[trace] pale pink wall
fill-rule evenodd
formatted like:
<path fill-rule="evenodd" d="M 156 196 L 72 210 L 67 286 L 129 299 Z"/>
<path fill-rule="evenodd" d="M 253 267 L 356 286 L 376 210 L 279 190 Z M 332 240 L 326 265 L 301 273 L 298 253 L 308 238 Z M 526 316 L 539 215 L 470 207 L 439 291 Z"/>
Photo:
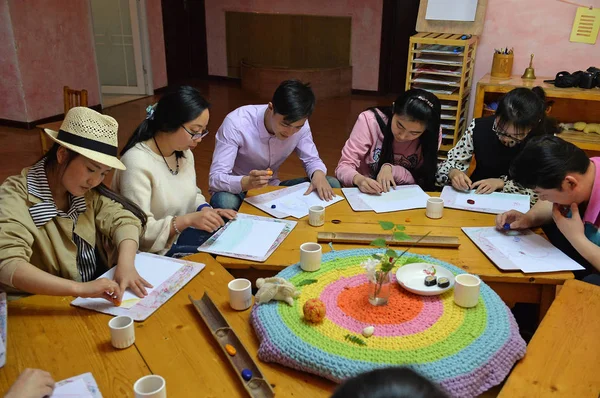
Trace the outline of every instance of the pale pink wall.
<path fill-rule="evenodd" d="M 382 2 L 375 0 L 337 0 L 333 1 L 313 0 L 250 0 L 242 2 L 238 0 L 206 0 L 205 5 L 206 13 L 208 65 L 210 75 L 227 76 L 226 41 L 225 11 L 319 15 L 332 16 L 352 16 L 351 58 L 353 69 L 353 89 L 378 90 L 378 80 L 382 9 Z"/>
<path fill-rule="evenodd" d="M 572 5 L 553 0 L 488 0 L 484 30 L 481 36 L 476 57 L 474 81 L 472 92 L 474 96 L 477 81 L 484 75 L 490 72 L 494 48 L 507 47 L 514 47 L 515 54 L 512 75 L 522 75 L 529 62 L 530 53 L 535 53 L 534 62 L 535 73 L 537 77 L 554 77 L 557 72 L 564 70 L 571 72 L 578 70 L 584 70 L 593 65 L 600 66 L 600 44 L 593 45 L 580 43 L 571 43 L 569 39 L 577 7 Z M 600 0 L 590 0 L 579 2 L 600 7 Z M 475 102 L 471 101 L 470 116 Z"/>
<path fill-rule="evenodd" d="M 153 83 L 153 88 L 156 89 L 167 86 L 167 76 L 163 26 L 161 0 L 147 0 L 146 5 L 147 22 L 150 45 L 150 56 L 152 65 Z"/>
<path fill-rule="evenodd" d="M 11 20 L 8 0 L 0 0 L 0 77 L 0 119 L 17 120 L 25 120 L 27 112 L 26 107 L 23 88 L 22 86 Z"/>
<path fill-rule="evenodd" d="M 88 89 L 88 104 L 92 106 L 100 103 L 92 34 L 89 2 L 81 0 L 8 0 L 17 53 L 18 61 L 27 109 L 26 121 L 32 121 L 63 113 L 63 86 L 67 85 L 75 89 Z"/>

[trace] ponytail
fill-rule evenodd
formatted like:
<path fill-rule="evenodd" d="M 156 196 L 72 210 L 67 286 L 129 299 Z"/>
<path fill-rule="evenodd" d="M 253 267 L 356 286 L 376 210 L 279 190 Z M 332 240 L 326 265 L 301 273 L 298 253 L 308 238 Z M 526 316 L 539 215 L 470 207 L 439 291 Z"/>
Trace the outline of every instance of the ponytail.
<path fill-rule="evenodd" d="M 210 107 L 208 101 L 202 96 L 198 90 L 190 86 L 176 86 L 178 87 L 169 88 L 156 104 L 147 108 L 147 117 L 137 128 L 124 147 L 120 154 L 122 156 L 130 149 L 138 143 L 153 139 L 158 132 L 165 133 L 173 133 L 179 130 L 184 124 L 194 120 L 200 116 L 202 112 Z M 177 150 L 175 153 L 177 158 L 183 157 L 183 152 Z"/>

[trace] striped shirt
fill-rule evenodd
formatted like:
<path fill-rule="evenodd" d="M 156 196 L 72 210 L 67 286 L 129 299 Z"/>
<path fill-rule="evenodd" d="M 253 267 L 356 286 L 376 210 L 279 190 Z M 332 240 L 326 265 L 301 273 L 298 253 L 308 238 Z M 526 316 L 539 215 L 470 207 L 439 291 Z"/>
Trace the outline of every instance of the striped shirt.
<path fill-rule="evenodd" d="M 92 280 L 96 271 L 96 256 L 94 247 L 86 241 L 73 232 L 80 214 L 86 212 L 86 204 L 84 196 L 73 196 L 69 193 L 69 209 L 66 213 L 56 207 L 48 182 L 45 167 L 46 157 L 31 167 L 27 174 L 27 187 L 28 193 L 39 198 L 43 201 L 34 205 L 29 208 L 29 212 L 37 228 L 42 227 L 55 217 L 70 218 L 73 222 L 72 238 L 77 248 L 77 267 L 83 282 Z"/>

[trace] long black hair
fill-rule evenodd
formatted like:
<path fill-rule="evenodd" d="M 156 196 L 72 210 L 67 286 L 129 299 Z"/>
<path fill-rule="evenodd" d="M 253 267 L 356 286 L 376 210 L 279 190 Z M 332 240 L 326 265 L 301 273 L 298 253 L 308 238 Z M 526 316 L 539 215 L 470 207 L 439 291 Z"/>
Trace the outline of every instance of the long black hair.
<path fill-rule="evenodd" d="M 368 109 L 374 112 L 382 130 L 384 138 L 375 176 L 379 173 L 383 165 L 387 163 L 394 164 L 394 155 L 393 151 L 394 137 L 392 131 L 392 119 L 394 114 L 405 117 L 412 121 L 422 122 L 425 126 L 425 131 L 418 139 L 420 144 L 423 161 L 420 167 L 411 171 L 416 182 L 425 190 L 434 190 L 435 176 L 437 168 L 437 157 L 439 138 L 441 107 L 440 101 L 433 93 L 420 89 L 410 89 L 396 98 L 393 107 L 376 107 Z M 385 114 L 388 120 L 384 127 L 377 110 Z"/>
<path fill-rule="evenodd" d="M 125 210 L 129 211 L 139 219 L 142 225 L 142 228 L 145 228 L 147 221 L 147 217 L 144 211 L 141 210 L 135 203 L 121 195 L 113 191 L 103 183 L 100 183 L 97 187 L 93 188 L 101 195 L 121 204 Z M 47 169 L 50 168 L 56 167 L 58 163 L 57 152 L 61 145 L 55 142 L 54 144 L 42 158 L 42 159 L 46 159 L 45 165 Z M 84 156 L 65 147 L 67 151 L 68 155 L 67 161 L 65 167 L 74 159 L 78 156 Z"/>
<path fill-rule="evenodd" d="M 198 90 L 190 86 L 178 86 L 168 90 L 160 99 L 148 116 L 137 128 L 126 144 L 120 154 L 122 156 L 139 142 L 143 142 L 155 137 L 157 132 L 161 132 L 172 133 L 178 130 L 184 124 L 197 118 L 202 112 L 210 107 L 209 102 L 202 96 Z M 176 151 L 176 157 L 181 158 L 184 153 L 180 151 Z"/>
<path fill-rule="evenodd" d="M 331 398 L 447 398 L 447 395 L 442 391 L 440 387 L 421 375 L 410 369 L 405 367 L 387 367 L 373 370 L 356 376 L 347 380 L 338 387 Z"/>
<path fill-rule="evenodd" d="M 517 132 L 529 131 L 528 137 L 538 136 L 548 134 L 553 134 L 558 132 L 556 120 L 547 116 L 546 111 L 549 105 L 546 101 L 545 91 L 541 87 L 537 86 L 532 89 L 524 88 L 523 87 L 514 89 L 509 92 L 500 99 L 495 115 L 498 119 L 498 130 L 505 131 L 508 126 L 512 125 Z"/>

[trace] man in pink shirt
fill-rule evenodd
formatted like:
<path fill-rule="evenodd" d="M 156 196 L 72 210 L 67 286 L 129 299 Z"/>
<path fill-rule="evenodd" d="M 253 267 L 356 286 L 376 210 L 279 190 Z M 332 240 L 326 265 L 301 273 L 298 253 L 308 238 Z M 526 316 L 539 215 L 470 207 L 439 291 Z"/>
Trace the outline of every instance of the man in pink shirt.
<path fill-rule="evenodd" d="M 512 209 L 496 217 L 496 227 L 501 230 L 516 229 L 526 229 L 543 225 L 544 231 L 552 243 L 586 268 L 588 275 L 582 279 L 595 284 L 600 284 L 600 194 L 600 158 L 588 158 L 584 151 L 574 145 L 555 136 L 540 136 L 529 141 L 519 155 L 513 160 L 510 170 L 511 177 L 518 183 L 525 187 L 534 189 L 540 200 L 525 214 Z"/>
<path fill-rule="evenodd" d="M 308 120 L 314 109 L 315 97 L 309 85 L 296 80 L 289 80 L 281 83 L 275 92 L 272 101 L 265 105 L 250 105 L 241 107 L 228 114 L 216 135 L 216 143 L 209 175 L 209 189 L 212 194 L 210 203 L 214 208 L 233 209 L 237 210 L 241 205 L 247 191 L 269 185 L 290 186 L 309 181 L 310 185 L 305 194 L 315 191 L 322 200 L 330 200 L 334 197 L 332 187 L 339 188 L 340 184 L 335 178 L 327 177 L 327 168 L 320 158 L 313 140 Z M 278 178 L 278 169 L 294 150 L 303 164 L 308 177 L 299 178 L 281 182 Z"/>

